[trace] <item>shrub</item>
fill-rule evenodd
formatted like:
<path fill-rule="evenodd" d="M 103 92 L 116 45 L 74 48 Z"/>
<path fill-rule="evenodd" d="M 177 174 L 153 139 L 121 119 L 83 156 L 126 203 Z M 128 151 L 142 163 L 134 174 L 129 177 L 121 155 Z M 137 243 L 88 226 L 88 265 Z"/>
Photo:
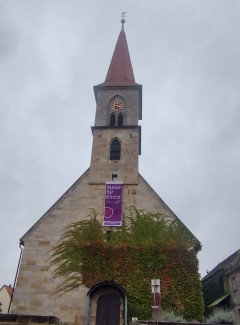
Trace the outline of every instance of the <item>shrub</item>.
<path fill-rule="evenodd" d="M 186 322 L 186 321 L 183 317 L 183 316 L 178 314 L 176 311 L 170 310 L 163 310 L 159 318 L 158 317 L 158 321 L 167 322 Z"/>
<path fill-rule="evenodd" d="M 235 324 L 236 322 L 235 316 L 233 311 L 231 310 L 220 308 L 214 308 L 212 314 L 207 318 L 205 318 L 205 322 L 207 323 L 218 324 Z"/>
<path fill-rule="evenodd" d="M 182 225 L 178 221 L 169 222 L 164 215 L 159 212 L 149 212 L 132 208 L 127 215 L 123 215 L 123 226 L 110 229 L 102 226 L 98 220 L 95 211 L 86 219 L 69 225 L 65 228 L 62 237 L 57 246 L 51 250 L 50 267 L 52 267 L 52 280 L 57 279 L 56 293 L 62 294 L 84 284 L 88 289 L 103 281 L 115 282 L 126 290 L 128 294 L 128 314 L 129 318 L 136 316 L 140 319 L 149 319 L 151 315 L 151 296 L 150 287 L 151 279 L 161 279 L 161 295 L 163 309 L 176 310 L 188 320 L 195 319 L 202 320 L 203 304 L 200 277 L 198 270 L 198 261 L 194 250 L 189 250 L 189 247 L 194 247 L 195 241 Z"/>

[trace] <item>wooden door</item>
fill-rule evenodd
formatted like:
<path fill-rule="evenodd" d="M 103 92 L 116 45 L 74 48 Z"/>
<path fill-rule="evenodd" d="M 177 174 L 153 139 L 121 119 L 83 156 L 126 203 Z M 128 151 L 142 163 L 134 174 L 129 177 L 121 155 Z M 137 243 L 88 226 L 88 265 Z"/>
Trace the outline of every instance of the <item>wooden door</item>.
<path fill-rule="evenodd" d="M 97 302 L 97 308 L 96 325 L 119 325 L 120 323 L 120 297 L 113 293 L 107 293 L 100 296 Z"/>

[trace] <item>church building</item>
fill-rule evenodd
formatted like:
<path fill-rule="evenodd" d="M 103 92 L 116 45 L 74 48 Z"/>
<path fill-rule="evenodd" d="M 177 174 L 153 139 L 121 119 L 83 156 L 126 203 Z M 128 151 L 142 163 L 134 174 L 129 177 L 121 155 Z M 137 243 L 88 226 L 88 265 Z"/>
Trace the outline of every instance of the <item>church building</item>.
<path fill-rule="evenodd" d="M 50 281 L 49 258 L 51 249 L 57 245 L 64 228 L 72 223 L 86 219 L 90 208 L 96 211 L 98 221 L 105 227 L 122 227 L 122 215 L 130 206 L 140 210 L 160 212 L 169 222 L 175 221 L 181 224 L 194 241 L 194 247 L 189 247 L 195 254 L 201 249 L 201 245 L 197 239 L 183 224 L 174 213 L 139 173 L 139 157 L 141 153 L 141 127 L 138 121 L 142 119 L 142 86 L 135 81 L 124 28 L 125 18 L 121 20 L 122 26 L 104 83 L 94 86 L 94 93 L 96 101 L 95 123 L 92 127 L 93 142 L 90 166 L 76 181 L 20 239 L 20 244 L 24 247 L 11 309 L 12 314 L 42 315 L 57 316 L 63 323 L 92 325 L 97 324 L 111 325 L 101 319 L 104 313 L 99 306 L 103 308 L 110 308 L 116 320 L 110 321 L 113 325 L 127 325 L 127 313 L 128 291 L 116 280 L 96 283 L 91 287 L 82 285 L 61 295 L 53 294 L 58 280 Z"/>

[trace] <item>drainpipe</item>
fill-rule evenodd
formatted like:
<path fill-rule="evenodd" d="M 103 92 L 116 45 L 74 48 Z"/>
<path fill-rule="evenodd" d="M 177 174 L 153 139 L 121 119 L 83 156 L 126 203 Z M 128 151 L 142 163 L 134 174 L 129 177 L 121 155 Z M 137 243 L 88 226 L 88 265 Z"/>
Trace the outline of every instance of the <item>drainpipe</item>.
<path fill-rule="evenodd" d="M 91 306 L 91 298 L 89 294 L 88 296 L 87 306 L 86 321 L 86 325 L 89 325 L 90 324 L 90 320 Z"/>
<path fill-rule="evenodd" d="M 7 312 L 9 315 L 10 311 L 10 310 L 13 298 L 15 288 L 18 274 L 20 266 L 22 256 L 24 245 L 23 241 L 21 239 L 19 242 L 19 246 L 21 250 L 18 263 L 17 269 L 16 271 L 14 283 L 11 295 L 10 304 L 9 302 L 8 312 Z"/>
<path fill-rule="evenodd" d="M 124 324 L 127 325 L 128 310 L 128 299 L 126 293 L 125 295 L 125 299 L 124 297 L 125 301 L 125 315 Z"/>

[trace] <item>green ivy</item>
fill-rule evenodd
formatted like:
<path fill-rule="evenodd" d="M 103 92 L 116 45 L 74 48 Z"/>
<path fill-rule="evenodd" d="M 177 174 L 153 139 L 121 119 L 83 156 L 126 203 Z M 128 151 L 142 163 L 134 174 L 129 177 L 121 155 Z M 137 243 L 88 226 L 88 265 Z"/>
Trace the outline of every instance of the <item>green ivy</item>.
<path fill-rule="evenodd" d="M 65 230 L 59 243 L 52 251 L 50 262 L 50 267 L 55 267 L 51 279 L 60 278 L 60 283 L 56 289 L 56 293 L 62 294 L 83 284 L 90 288 L 101 281 L 114 281 L 123 287 L 128 294 L 128 311 L 129 317 L 137 317 L 141 319 L 151 319 L 151 296 L 150 287 L 151 279 L 157 278 L 161 279 L 161 293 L 163 310 L 175 310 L 189 320 L 201 320 L 203 311 L 203 304 L 200 277 L 198 270 L 198 261 L 194 250 L 188 250 L 195 245 L 194 240 L 179 222 L 166 222 L 165 216 L 160 213 L 153 213 L 131 208 L 128 215 L 123 215 L 123 227 L 111 228 L 102 227 L 98 221 L 95 211 L 90 214 L 89 219 L 70 224 Z"/>

